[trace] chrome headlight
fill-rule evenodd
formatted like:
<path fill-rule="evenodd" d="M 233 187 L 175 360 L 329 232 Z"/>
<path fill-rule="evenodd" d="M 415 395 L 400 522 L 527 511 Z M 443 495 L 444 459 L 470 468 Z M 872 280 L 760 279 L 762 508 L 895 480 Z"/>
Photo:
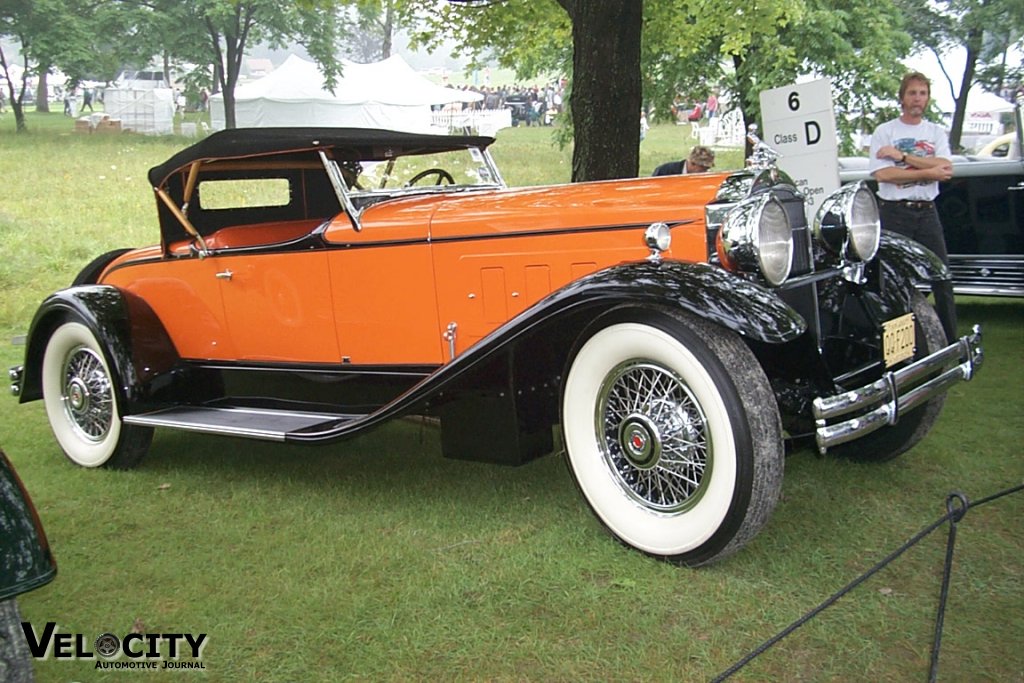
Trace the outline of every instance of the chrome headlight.
<path fill-rule="evenodd" d="M 671 245 L 671 234 L 669 226 L 662 222 L 652 223 L 646 230 L 644 237 L 646 246 L 656 253 L 667 251 Z"/>
<path fill-rule="evenodd" d="M 880 238 L 880 222 L 877 203 L 870 189 L 862 182 L 845 185 L 825 199 L 818 209 L 813 224 L 813 232 L 818 241 L 824 245 L 827 250 L 847 261 L 869 261 L 877 254 Z"/>
<path fill-rule="evenodd" d="M 718 251 L 720 259 L 726 268 L 748 271 L 760 271 L 768 282 L 777 286 L 785 282 L 791 271 L 793 252 L 792 228 L 782 203 L 769 193 L 745 200 L 733 207 L 726 216 L 718 235 Z"/>

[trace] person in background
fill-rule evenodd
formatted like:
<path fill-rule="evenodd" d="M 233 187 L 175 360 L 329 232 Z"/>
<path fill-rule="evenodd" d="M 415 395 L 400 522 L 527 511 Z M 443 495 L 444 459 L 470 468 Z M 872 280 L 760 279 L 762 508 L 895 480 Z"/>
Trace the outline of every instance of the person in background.
<path fill-rule="evenodd" d="M 715 117 L 718 109 L 718 99 L 716 91 L 712 91 L 709 95 L 706 102 L 706 114 L 709 121 Z"/>
<path fill-rule="evenodd" d="M 869 155 L 869 171 L 877 181 L 881 224 L 884 229 L 912 238 L 932 251 L 947 265 L 949 261 L 941 223 L 934 201 L 939 192 L 939 182 L 952 178 L 952 166 L 946 129 L 923 118 L 930 99 L 930 80 L 924 75 L 915 71 L 903 77 L 898 94 L 902 115 L 878 126 L 872 134 Z M 957 339 L 957 317 L 951 280 L 932 282 L 936 311 L 949 341 Z"/>
<path fill-rule="evenodd" d="M 657 176 L 703 173 L 713 168 L 715 160 L 715 153 L 707 146 L 694 146 L 687 159 L 678 161 L 664 163 L 656 167 L 652 175 Z"/>

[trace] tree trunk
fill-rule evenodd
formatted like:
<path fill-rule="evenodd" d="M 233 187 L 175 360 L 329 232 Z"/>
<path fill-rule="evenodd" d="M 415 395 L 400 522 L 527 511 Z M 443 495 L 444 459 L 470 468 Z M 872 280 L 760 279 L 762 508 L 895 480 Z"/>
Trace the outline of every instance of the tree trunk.
<path fill-rule="evenodd" d="M 962 136 L 962 130 L 966 115 L 966 107 L 970 89 L 973 82 L 982 41 L 982 29 L 973 29 L 968 32 L 968 36 L 965 42 L 966 52 L 965 66 L 959 94 L 956 99 L 954 113 L 951 125 L 949 141 L 951 152 L 955 154 L 959 152 Z"/>
<path fill-rule="evenodd" d="M 617 178 L 636 177 L 639 167 L 640 121 L 642 98 L 640 59 L 643 0 L 558 0 L 569 16 L 573 27 L 573 83 L 569 101 L 574 129 L 574 142 L 572 177 L 573 182 Z"/>
<path fill-rule="evenodd" d="M 39 71 L 39 75 L 36 92 L 36 111 L 47 113 L 50 111 L 48 97 L 48 85 L 47 78 L 49 70 L 49 66 L 45 67 L 40 66 Z"/>
<path fill-rule="evenodd" d="M 7 86 L 8 101 L 14 114 L 16 126 L 16 132 L 21 133 L 26 132 L 27 128 L 22 103 L 27 81 L 27 69 L 23 71 L 21 86 L 16 95 L 15 85 L 12 80 L 6 79 L 3 81 Z M 0 66 L 5 74 L 10 73 L 8 67 L 6 56 L 3 51 L 2 46 L 0 46 Z"/>
<path fill-rule="evenodd" d="M 392 0 L 385 1 L 385 15 L 383 25 L 382 59 L 387 59 L 391 56 L 393 44 L 394 22 L 394 4 Z"/>
<path fill-rule="evenodd" d="M 10 101 L 12 111 L 14 113 L 16 128 L 16 133 L 22 133 L 27 132 L 27 124 L 24 109 L 21 98 L 15 98 Z"/>
<path fill-rule="evenodd" d="M 173 88 L 171 74 L 171 62 L 169 53 L 165 50 L 162 55 L 162 69 L 165 85 L 169 88 Z"/>
<path fill-rule="evenodd" d="M 741 54 L 733 54 L 733 64 L 737 82 L 738 98 L 744 122 L 744 159 L 749 159 L 753 151 L 753 146 L 748 136 L 751 125 L 757 125 L 757 121 L 751 113 L 755 110 L 748 98 L 748 94 L 752 89 L 753 85 L 747 72 L 746 65 Z M 763 138 L 764 131 L 758 127 L 756 133 L 759 138 Z"/>

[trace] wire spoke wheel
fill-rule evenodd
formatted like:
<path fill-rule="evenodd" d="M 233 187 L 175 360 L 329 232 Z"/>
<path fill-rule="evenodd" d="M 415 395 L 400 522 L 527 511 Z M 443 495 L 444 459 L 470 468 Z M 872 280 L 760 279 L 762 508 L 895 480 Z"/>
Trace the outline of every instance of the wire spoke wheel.
<path fill-rule="evenodd" d="M 596 414 L 604 435 L 603 456 L 626 493 L 639 503 L 653 510 L 670 513 L 684 510 L 698 500 L 711 465 L 711 453 L 705 415 L 682 379 L 669 369 L 652 363 L 631 361 L 623 364 L 609 374 L 602 386 Z"/>
<path fill-rule="evenodd" d="M 114 417 L 114 406 L 112 385 L 102 361 L 94 351 L 84 346 L 79 346 L 71 350 L 65 363 L 63 388 L 61 395 L 67 417 L 84 439 L 94 442 L 100 442 L 110 430 Z"/>

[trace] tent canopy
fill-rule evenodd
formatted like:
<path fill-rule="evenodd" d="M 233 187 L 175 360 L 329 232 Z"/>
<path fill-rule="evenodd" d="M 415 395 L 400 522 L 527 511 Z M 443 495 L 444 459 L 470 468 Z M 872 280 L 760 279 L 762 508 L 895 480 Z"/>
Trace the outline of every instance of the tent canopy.
<path fill-rule="evenodd" d="M 282 65 L 265 77 L 235 89 L 236 122 L 239 127 L 332 126 L 379 128 L 426 133 L 430 127 L 430 105 L 479 101 L 482 94 L 438 86 L 417 73 L 398 54 L 374 64 L 361 64 L 345 61 L 341 77 L 337 80 L 333 93 L 326 88 L 323 76 L 315 63 L 290 55 Z M 213 129 L 224 129 L 223 94 L 210 97 Z"/>

